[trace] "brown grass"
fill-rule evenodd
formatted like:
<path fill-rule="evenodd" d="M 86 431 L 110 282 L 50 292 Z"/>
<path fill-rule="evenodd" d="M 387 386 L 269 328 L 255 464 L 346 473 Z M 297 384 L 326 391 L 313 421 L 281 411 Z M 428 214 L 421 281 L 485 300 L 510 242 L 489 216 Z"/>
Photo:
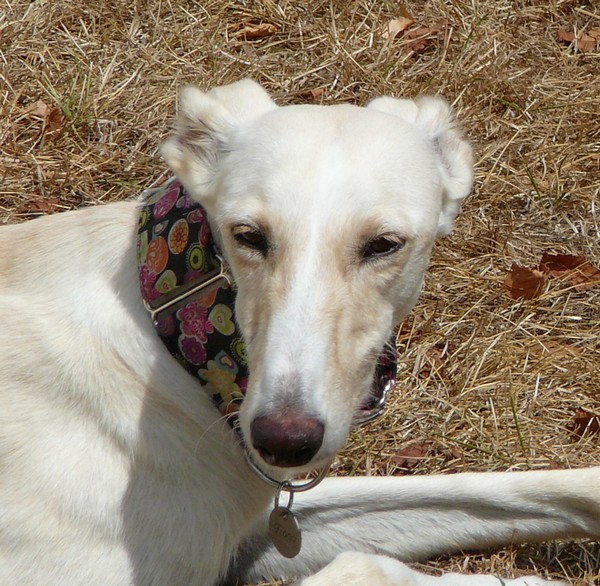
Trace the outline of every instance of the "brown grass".
<path fill-rule="evenodd" d="M 17 221 L 32 216 L 134 196 L 165 172 L 156 148 L 168 130 L 179 85 L 192 82 L 206 88 L 250 75 L 265 85 L 280 103 L 347 101 L 362 104 L 377 95 L 442 94 L 453 103 L 477 151 L 477 183 L 452 236 L 438 243 L 422 300 L 402 332 L 398 343 L 403 353 L 398 387 L 386 418 L 357 434 L 337 464 L 337 473 L 390 474 L 574 467 L 600 463 L 598 435 L 574 441 L 569 428 L 578 407 L 600 415 L 600 286 L 579 290 L 551 278 L 541 298 L 515 302 L 503 291 L 502 282 L 512 262 L 535 267 L 544 251 L 582 254 L 597 264 L 600 257 L 600 92 L 598 51 L 584 52 L 557 39 L 558 27 L 587 34 L 600 25 L 593 1 L 419 0 L 408 5 L 419 26 L 431 26 L 443 19 L 448 25 L 417 54 L 410 54 L 406 38 L 385 41 L 381 34 L 387 22 L 399 14 L 398 4 L 391 0 L 312 1 L 308 2 L 206 0 L 202 2 L 99 0 L 2 0 L 0 10 L 0 222 Z M 569 577 L 575 585 L 599 583 L 600 552 L 596 543 L 514 547 L 499 551 L 449 557 L 419 566 L 426 570 L 492 571 L 510 576 L 530 572 Z M 254 41 L 238 36 L 245 22 L 274 25 L 277 31 Z M 407 460 L 405 447 L 415 444 L 417 459 Z"/>

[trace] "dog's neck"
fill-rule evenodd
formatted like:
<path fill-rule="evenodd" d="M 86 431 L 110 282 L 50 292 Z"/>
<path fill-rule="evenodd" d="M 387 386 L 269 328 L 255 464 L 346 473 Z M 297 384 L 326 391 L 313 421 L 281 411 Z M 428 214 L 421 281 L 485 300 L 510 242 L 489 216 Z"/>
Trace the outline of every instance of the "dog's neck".
<path fill-rule="evenodd" d="M 247 362 L 242 337 L 233 315 L 235 296 L 229 277 L 223 271 L 223 263 L 214 243 L 205 209 L 189 197 L 179 180 L 173 178 L 161 187 L 147 191 L 142 196 L 144 203 L 140 215 L 138 229 L 138 262 L 141 293 L 146 306 L 151 314 L 158 334 L 173 357 L 209 391 L 216 406 L 225 414 L 234 417 L 244 396 L 248 379 Z"/>
<path fill-rule="evenodd" d="M 215 404 L 234 426 L 245 393 L 249 375 L 243 339 L 234 315 L 235 289 L 212 235 L 208 218 L 203 207 L 192 199 L 177 178 L 172 178 L 160 187 L 146 191 L 142 196 L 143 205 L 139 218 L 137 247 L 140 287 L 143 300 L 152 317 L 158 334 L 173 357 L 208 390 Z M 368 422 L 383 412 L 387 392 L 392 389 L 395 382 L 397 357 L 394 338 L 387 343 L 379 356 L 370 395 L 365 401 L 355 419 L 356 426 Z"/>

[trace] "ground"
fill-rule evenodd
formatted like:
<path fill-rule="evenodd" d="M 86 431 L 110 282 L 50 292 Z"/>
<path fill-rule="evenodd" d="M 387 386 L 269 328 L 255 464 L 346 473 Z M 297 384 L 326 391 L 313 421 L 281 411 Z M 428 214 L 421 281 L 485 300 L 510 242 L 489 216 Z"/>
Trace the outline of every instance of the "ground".
<path fill-rule="evenodd" d="M 451 102 L 476 151 L 476 185 L 453 234 L 438 243 L 421 301 L 398 335 L 401 361 L 397 387 L 385 418 L 358 432 L 335 465 L 335 474 L 417 474 L 485 470 L 526 470 L 599 464 L 600 284 L 594 271 L 600 259 L 600 73 L 598 45 L 600 18 L 593 1 L 419 0 L 402 5 L 390 0 L 239 1 L 3 0 L 0 10 L 0 222 L 15 222 L 44 214 L 131 197 L 160 179 L 166 168 L 156 152 L 175 111 L 177 87 L 192 83 L 207 88 L 250 76 L 264 84 L 279 103 L 363 103 L 382 94 L 411 97 L 422 93 L 443 95 Z M 599 583 L 599 545 L 584 542 L 517 547 L 448 557 L 418 566 L 424 570 L 492 571 L 513 577 L 534 572 L 557 577 L 567 575 L 575 586 Z M 553 256 L 540 266 L 543 253 L 580 256 L 575 264 L 590 261 L 579 273 L 560 271 Z M 523 290 L 504 282 L 513 264 L 539 271 L 526 273 Z"/>

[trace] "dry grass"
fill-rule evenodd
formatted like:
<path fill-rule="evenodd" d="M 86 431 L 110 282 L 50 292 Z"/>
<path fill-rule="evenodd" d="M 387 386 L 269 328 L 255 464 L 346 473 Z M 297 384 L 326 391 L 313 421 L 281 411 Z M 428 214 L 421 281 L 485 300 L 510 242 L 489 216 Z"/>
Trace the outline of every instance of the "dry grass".
<path fill-rule="evenodd" d="M 598 375 L 600 368 L 600 286 L 580 292 L 553 278 L 542 296 L 532 301 L 512 301 L 501 288 L 504 276 L 512 261 L 535 267 L 543 251 L 574 253 L 600 260 L 600 205 L 599 52 L 584 53 L 557 40 L 558 27 L 587 32 L 600 26 L 592 1 L 433 0 L 412 2 L 409 9 L 420 25 L 432 25 L 444 18 L 448 26 L 418 55 L 410 55 L 403 40 L 384 41 L 380 31 L 399 11 L 394 1 L 248 1 L 0 0 L 0 222 L 133 196 L 164 173 L 156 151 L 173 113 L 177 87 L 189 82 L 208 87 L 250 75 L 264 84 L 281 103 L 305 101 L 362 103 L 382 93 L 409 96 L 437 92 L 452 101 L 477 151 L 477 184 L 453 235 L 437 245 L 425 293 L 398 340 L 403 353 L 398 388 L 386 418 L 357 435 L 339 460 L 337 472 L 412 474 L 442 471 L 574 467 L 600 463 L 597 435 L 574 442 L 568 428 L 578 406 L 600 414 Z M 585 543 L 512 548 L 490 553 L 449 557 L 421 566 L 425 569 L 487 570 L 513 576 L 532 571 L 571 578 L 574 585 L 599 583 L 600 552 L 597 545 Z M 276 25 L 276 33 L 250 42 L 235 37 L 241 24 L 249 21 Z M 39 100 L 58 109 L 49 117 L 30 109 Z M 417 443 L 420 460 L 406 461 L 404 447 Z"/>

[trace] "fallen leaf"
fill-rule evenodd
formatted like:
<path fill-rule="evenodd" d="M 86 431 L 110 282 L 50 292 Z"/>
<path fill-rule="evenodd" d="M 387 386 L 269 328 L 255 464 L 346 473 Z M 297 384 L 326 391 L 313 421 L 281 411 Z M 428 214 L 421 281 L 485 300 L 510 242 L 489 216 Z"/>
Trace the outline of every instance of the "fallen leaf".
<path fill-rule="evenodd" d="M 48 115 L 50 111 L 50 107 L 46 103 L 41 100 L 39 100 L 29 106 L 26 110 L 26 112 L 38 117 L 45 119 Z"/>
<path fill-rule="evenodd" d="M 429 348 L 425 354 L 426 359 L 428 363 L 429 368 L 427 368 L 427 365 L 421 369 L 421 373 L 428 375 L 432 372 L 439 372 L 443 365 L 444 361 L 443 350 L 438 347 L 434 346 Z"/>
<path fill-rule="evenodd" d="M 235 33 L 235 37 L 239 40 L 254 40 L 270 36 L 277 32 L 278 28 L 276 25 L 269 23 L 255 23 L 251 21 L 247 21 L 242 24 L 240 29 Z"/>
<path fill-rule="evenodd" d="M 408 48 L 413 55 L 415 55 L 423 51 L 430 43 L 430 39 L 420 39 L 415 41 L 414 41 L 408 45 Z"/>
<path fill-rule="evenodd" d="M 529 300 L 540 296 L 546 283 L 546 275 L 540 270 L 523 267 L 513 263 L 510 270 L 506 276 L 504 282 L 504 286 L 511 298 L 516 300 L 521 299 Z"/>
<path fill-rule="evenodd" d="M 325 91 L 325 87 L 315 87 L 317 88 L 308 89 L 300 92 L 299 97 L 305 100 L 311 101 L 315 102 L 321 99 Z"/>
<path fill-rule="evenodd" d="M 433 33 L 438 32 L 438 30 L 433 28 L 425 27 L 419 27 L 417 28 L 407 32 L 408 33 L 404 36 L 408 39 L 417 39 L 421 37 L 425 37 Z"/>
<path fill-rule="evenodd" d="M 56 107 L 52 107 L 44 121 L 46 130 L 49 132 L 53 132 L 61 129 L 62 125 L 62 113 L 60 109 Z"/>
<path fill-rule="evenodd" d="M 560 27 L 558 30 L 558 39 L 561 41 L 565 42 L 570 43 L 574 41 L 576 37 L 574 33 L 567 31 L 564 27 Z"/>
<path fill-rule="evenodd" d="M 537 357 L 551 356 L 555 362 L 566 359 L 572 359 L 581 355 L 581 348 L 552 339 L 545 339 L 542 337 L 533 342 L 529 348 L 530 353 L 534 356 Z"/>
<path fill-rule="evenodd" d="M 42 119 L 44 131 L 53 132 L 60 129 L 62 126 L 62 114 L 60 109 L 55 106 L 48 106 L 43 100 L 38 100 L 27 108 L 26 112 Z"/>
<path fill-rule="evenodd" d="M 52 197 L 50 198 L 43 198 L 30 200 L 26 206 L 24 213 L 28 214 L 38 215 L 42 214 L 47 215 L 64 209 L 64 206 L 58 197 Z"/>
<path fill-rule="evenodd" d="M 400 16 L 396 18 L 389 21 L 386 28 L 382 34 L 384 39 L 393 39 L 397 37 L 411 26 L 415 21 L 412 17 L 408 16 Z"/>
<path fill-rule="evenodd" d="M 405 38 L 409 40 L 414 39 L 413 42 L 409 43 L 407 47 L 413 54 L 417 54 L 427 47 L 430 43 L 432 38 L 436 36 L 445 29 L 447 23 L 442 19 L 431 27 L 421 27 L 407 31 Z"/>
<path fill-rule="evenodd" d="M 434 374 L 443 375 L 443 373 L 446 361 L 450 355 L 454 353 L 456 349 L 456 345 L 452 342 L 441 341 L 428 348 L 424 354 L 424 362 L 419 370 L 419 374 L 424 377 L 428 377 Z"/>
<path fill-rule="evenodd" d="M 428 445 L 424 442 L 411 444 L 400 450 L 390 459 L 397 467 L 411 469 L 417 466 L 421 461 L 427 457 L 428 453 Z"/>
<path fill-rule="evenodd" d="M 571 44 L 575 41 L 577 49 L 582 52 L 590 52 L 595 50 L 596 46 L 596 37 L 594 36 L 582 33 L 577 37 L 574 33 L 569 31 L 563 27 L 558 28 L 558 39 L 563 42 Z M 596 32 L 595 28 L 590 32 Z"/>
<path fill-rule="evenodd" d="M 411 20 L 414 22 L 415 20 L 410 13 L 408 9 L 404 4 L 400 4 L 398 7 L 398 12 L 400 17 Z"/>
<path fill-rule="evenodd" d="M 579 407 L 576 411 L 572 421 L 568 426 L 569 431 L 572 433 L 572 440 L 577 441 L 588 435 L 596 434 L 600 432 L 600 416 Z"/>
<path fill-rule="evenodd" d="M 582 52 L 593 52 L 596 48 L 596 38 L 585 34 L 581 34 L 576 43 L 578 50 Z"/>
<path fill-rule="evenodd" d="M 563 281 L 572 285 L 579 290 L 585 290 L 599 283 L 600 283 L 600 270 L 593 265 L 583 256 L 564 254 L 552 254 L 544 251 L 538 269 L 549 276 L 556 277 Z"/>

